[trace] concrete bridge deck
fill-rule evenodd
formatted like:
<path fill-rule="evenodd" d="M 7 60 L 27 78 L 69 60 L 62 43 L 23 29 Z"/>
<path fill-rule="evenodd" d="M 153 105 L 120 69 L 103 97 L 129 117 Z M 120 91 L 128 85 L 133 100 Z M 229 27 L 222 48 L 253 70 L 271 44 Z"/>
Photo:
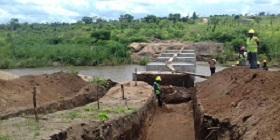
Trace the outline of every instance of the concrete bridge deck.
<path fill-rule="evenodd" d="M 194 85 L 194 76 L 189 74 L 184 73 L 184 72 L 191 73 L 195 73 L 196 67 L 196 55 L 195 50 L 187 49 L 181 48 L 183 49 L 177 50 L 166 50 L 165 52 L 161 53 L 159 57 L 153 62 L 148 63 L 146 67 L 146 71 L 144 72 L 137 72 L 133 74 L 133 79 L 137 81 L 144 81 L 150 84 L 153 84 L 155 76 L 161 76 L 163 80 L 161 84 L 164 85 L 170 85 L 188 87 L 193 87 Z M 175 72 L 170 69 L 170 67 L 174 68 Z"/>
<path fill-rule="evenodd" d="M 176 71 L 185 72 L 190 72 L 195 73 L 196 63 L 196 55 L 195 50 L 190 49 L 186 49 L 182 48 L 181 50 L 167 50 L 163 53 L 160 54 L 160 57 L 157 58 L 156 61 L 148 63 L 148 64 L 146 67 L 146 71 L 158 71 L 162 72 L 166 71 L 170 71 L 170 70 L 166 65 L 167 63 L 175 68 Z"/>

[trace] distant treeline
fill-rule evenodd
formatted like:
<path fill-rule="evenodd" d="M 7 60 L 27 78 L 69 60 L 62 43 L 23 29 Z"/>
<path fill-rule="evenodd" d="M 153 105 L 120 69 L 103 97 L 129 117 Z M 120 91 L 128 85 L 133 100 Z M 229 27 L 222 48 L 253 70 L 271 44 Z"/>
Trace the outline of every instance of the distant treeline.
<path fill-rule="evenodd" d="M 247 31 L 251 28 L 255 29 L 261 41 L 260 55 L 260 59 L 268 59 L 275 63 L 280 62 L 280 15 L 268 15 L 262 12 L 254 16 L 230 15 L 219 15 L 211 16 L 206 18 L 200 17 L 194 12 L 191 16 L 182 16 L 179 14 L 170 14 L 166 17 L 158 17 L 154 15 L 148 15 L 141 19 L 136 19 L 130 14 L 121 15 L 118 20 L 106 20 L 96 17 L 84 17 L 76 23 L 48 23 L 43 24 L 35 23 L 31 24 L 25 23 L 20 23 L 18 19 L 11 19 L 9 23 L 0 25 L 0 68 L 31 67 L 48 66 L 60 64 L 61 65 L 73 65 L 77 66 L 84 65 L 114 65 L 131 63 L 130 54 L 127 45 L 133 42 L 146 42 L 155 39 L 167 40 L 172 39 L 189 42 L 209 41 L 213 41 L 225 43 L 225 53 L 218 56 L 219 62 L 224 62 L 230 60 L 236 60 L 236 53 L 241 45 L 245 43 L 246 35 Z"/>

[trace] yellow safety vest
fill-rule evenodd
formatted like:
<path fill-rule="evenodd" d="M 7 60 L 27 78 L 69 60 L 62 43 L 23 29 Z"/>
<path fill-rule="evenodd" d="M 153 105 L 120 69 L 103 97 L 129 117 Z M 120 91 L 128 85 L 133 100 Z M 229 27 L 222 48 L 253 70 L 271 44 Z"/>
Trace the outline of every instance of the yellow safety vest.
<path fill-rule="evenodd" d="M 161 94 L 160 84 L 159 84 L 156 82 L 154 82 L 154 86 L 155 94 L 157 95 Z"/>
<path fill-rule="evenodd" d="M 254 36 L 255 37 L 250 38 L 252 39 L 248 38 L 247 39 L 246 43 L 247 45 L 247 50 L 248 52 L 252 52 L 257 53 L 258 51 L 258 47 L 257 42 L 258 38 Z"/>

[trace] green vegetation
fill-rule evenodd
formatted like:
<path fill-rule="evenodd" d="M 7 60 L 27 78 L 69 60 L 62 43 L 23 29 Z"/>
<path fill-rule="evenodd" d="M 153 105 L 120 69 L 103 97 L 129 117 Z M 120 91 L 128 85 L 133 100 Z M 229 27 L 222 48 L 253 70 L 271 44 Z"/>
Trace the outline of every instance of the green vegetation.
<path fill-rule="evenodd" d="M 246 34 L 249 28 L 253 28 L 257 31 L 257 35 L 261 41 L 260 53 L 262 57 L 267 58 L 273 62 L 280 62 L 280 48 L 279 44 L 280 40 L 280 15 L 268 15 L 261 13 L 255 16 L 228 15 L 212 16 L 208 17 L 208 22 L 204 22 L 205 18 L 199 18 L 195 12 L 192 17 L 183 17 L 179 14 L 170 14 L 166 17 L 159 17 L 152 15 L 148 15 L 142 19 L 135 19 L 132 15 L 126 14 L 120 16 L 119 20 L 113 20 L 109 21 L 99 18 L 83 17 L 82 20 L 72 24 L 65 23 L 35 24 L 19 23 L 18 19 L 11 19 L 10 23 L 5 25 L 0 25 L 0 68 L 29 67 L 34 67 L 58 65 L 72 65 L 77 66 L 86 65 L 90 66 L 99 65 L 114 65 L 131 63 L 130 56 L 130 52 L 127 45 L 133 42 L 146 42 L 153 39 L 160 39 L 164 40 L 173 39 L 190 42 L 207 41 L 212 41 L 221 42 L 226 44 L 226 53 L 219 56 L 219 60 L 226 61 L 233 59 L 234 55 L 240 46 L 245 43 Z M 147 63 L 147 60 L 141 60 L 141 65 Z"/>
<path fill-rule="evenodd" d="M 102 112 L 98 114 L 98 118 L 99 120 L 104 122 L 105 121 L 109 120 L 109 118 L 108 113 L 104 112 Z"/>
<path fill-rule="evenodd" d="M 103 104 L 101 104 L 101 108 L 99 109 L 96 108 L 97 104 L 93 104 L 95 105 L 90 105 L 83 108 L 83 110 L 73 110 L 61 115 L 61 118 L 64 118 L 66 122 L 68 122 L 77 119 L 81 119 L 86 120 L 88 119 L 93 120 L 106 121 L 117 116 L 127 115 L 132 113 L 136 111 L 134 108 L 129 108 L 122 106 L 117 106 L 111 107 L 113 106 L 107 106 Z"/>
<path fill-rule="evenodd" d="M 104 88 L 108 87 L 108 81 L 105 79 L 99 77 L 95 77 L 91 82 L 90 80 L 90 83 Z"/>
<path fill-rule="evenodd" d="M 11 140 L 11 138 L 7 136 L 4 136 L 0 135 L 0 140 Z"/>
<path fill-rule="evenodd" d="M 69 111 L 68 117 L 70 120 L 74 120 L 75 118 L 79 118 L 81 115 L 80 116 L 79 112 L 71 111 L 70 113 Z"/>
<path fill-rule="evenodd" d="M 41 127 L 40 123 L 33 119 L 27 119 L 25 123 L 25 124 L 28 128 L 33 134 L 33 139 L 34 139 L 40 135 L 40 130 L 42 126 Z"/>

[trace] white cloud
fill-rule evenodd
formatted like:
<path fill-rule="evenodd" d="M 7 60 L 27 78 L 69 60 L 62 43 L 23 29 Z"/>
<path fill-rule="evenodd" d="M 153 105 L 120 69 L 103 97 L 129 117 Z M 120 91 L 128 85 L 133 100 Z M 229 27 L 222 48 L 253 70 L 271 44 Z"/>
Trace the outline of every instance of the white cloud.
<path fill-rule="evenodd" d="M 116 19 L 121 14 L 128 13 L 133 15 L 137 18 L 142 17 L 148 14 L 153 14 L 159 16 L 165 16 L 171 13 L 179 13 L 184 16 L 191 15 L 194 10 L 201 16 L 207 16 L 211 14 L 233 14 L 256 13 L 262 11 L 273 13 L 280 13 L 279 3 L 280 0 L 125 0 L 55 0 L 0 0 L 0 23 L 6 22 L 12 17 L 19 18 L 21 22 L 52 22 L 56 21 L 63 22 L 74 22 L 84 16 L 100 16 L 107 19 L 113 18 Z"/>

